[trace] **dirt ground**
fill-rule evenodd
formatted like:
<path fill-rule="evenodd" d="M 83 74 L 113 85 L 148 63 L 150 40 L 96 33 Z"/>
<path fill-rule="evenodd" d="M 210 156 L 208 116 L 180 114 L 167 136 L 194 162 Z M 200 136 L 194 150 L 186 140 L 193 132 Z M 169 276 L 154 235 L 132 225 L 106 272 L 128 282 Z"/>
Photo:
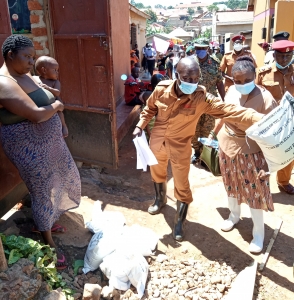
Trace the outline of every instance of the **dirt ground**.
<path fill-rule="evenodd" d="M 157 252 L 204 260 L 214 260 L 223 261 L 239 272 L 256 260 L 261 263 L 264 253 L 279 219 L 283 219 L 283 224 L 276 240 L 265 268 L 262 273 L 257 274 L 254 295 L 254 299 L 262 300 L 283 300 L 294 299 L 293 269 L 294 255 L 294 230 L 293 223 L 294 213 L 293 209 L 294 197 L 281 192 L 278 188 L 273 175 L 271 179 L 271 189 L 273 196 L 275 208 L 274 212 L 265 213 L 265 240 L 263 253 L 259 255 L 249 254 L 248 247 L 252 237 L 252 223 L 248 206 L 242 204 L 241 220 L 231 232 L 223 232 L 219 229 L 223 219 L 227 218 L 229 213 L 226 202 L 226 196 L 221 177 L 215 177 L 200 166 L 191 165 L 189 177 L 194 200 L 189 208 L 185 231 L 185 240 L 181 243 L 174 241 L 171 236 L 172 227 L 176 204 L 173 191 L 173 180 L 171 171 L 169 171 L 168 186 L 168 204 L 159 215 L 152 216 L 147 213 L 147 208 L 153 202 L 154 191 L 149 172 L 136 171 L 136 155 L 130 131 L 120 146 L 119 155 L 119 170 L 93 168 L 84 165 L 80 170 L 82 185 L 82 200 L 79 208 L 63 215 L 59 222 L 68 228 L 66 234 L 55 235 L 56 242 L 63 250 L 70 265 L 77 259 L 83 259 L 89 241 L 92 235 L 85 227 L 84 223 L 91 220 L 93 202 L 99 200 L 103 203 L 102 208 L 109 211 L 119 211 L 123 213 L 127 221 L 127 225 L 137 224 L 151 228 L 160 236 Z M 30 229 L 33 223 L 29 207 L 25 207 L 6 220 L 0 223 L 0 227 L 8 233 L 16 233 L 36 239 L 40 239 L 39 235 L 31 233 Z"/>

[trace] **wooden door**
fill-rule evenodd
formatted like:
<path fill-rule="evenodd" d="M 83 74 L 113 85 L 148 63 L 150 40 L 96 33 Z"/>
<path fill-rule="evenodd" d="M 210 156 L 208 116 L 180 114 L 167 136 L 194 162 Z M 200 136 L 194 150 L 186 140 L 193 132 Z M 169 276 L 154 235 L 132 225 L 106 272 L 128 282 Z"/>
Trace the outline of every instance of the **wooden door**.
<path fill-rule="evenodd" d="M 112 63 L 110 51 L 110 29 L 109 0 L 50 0 L 50 13 L 53 30 L 52 34 L 54 42 L 55 56 L 59 64 L 62 92 L 61 96 L 66 108 L 65 116 L 69 129 L 69 136 L 66 140 L 73 157 L 77 160 L 94 164 L 116 167 L 117 163 L 116 125 L 115 106 L 113 91 Z"/>

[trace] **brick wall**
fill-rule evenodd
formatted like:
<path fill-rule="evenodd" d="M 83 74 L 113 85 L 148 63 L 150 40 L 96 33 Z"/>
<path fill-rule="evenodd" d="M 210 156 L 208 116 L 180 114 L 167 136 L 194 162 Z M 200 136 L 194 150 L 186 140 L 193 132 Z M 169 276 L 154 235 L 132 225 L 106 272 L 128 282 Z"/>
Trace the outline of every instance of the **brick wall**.
<path fill-rule="evenodd" d="M 37 56 L 48 55 L 49 55 L 48 40 L 47 31 L 45 21 L 45 16 L 43 5 L 43 0 L 28 0 L 27 2 L 30 12 L 31 32 L 33 37 L 32 37 Z"/>

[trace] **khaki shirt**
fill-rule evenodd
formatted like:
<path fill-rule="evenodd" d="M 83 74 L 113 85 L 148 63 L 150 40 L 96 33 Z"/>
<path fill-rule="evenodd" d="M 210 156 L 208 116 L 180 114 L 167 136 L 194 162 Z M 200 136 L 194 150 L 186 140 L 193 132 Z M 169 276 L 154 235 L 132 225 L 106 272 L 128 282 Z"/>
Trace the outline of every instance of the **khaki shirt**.
<path fill-rule="evenodd" d="M 235 50 L 225 53 L 220 64 L 220 70 L 225 73 L 229 76 L 231 77 L 232 75 L 232 68 L 236 61 L 238 57 L 244 56 L 248 56 L 253 59 L 254 65 L 256 68 L 257 66 L 257 65 L 253 56 L 251 52 L 247 50 L 242 49 L 239 55 L 238 56 L 235 52 Z M 235 84 L 232 81 L 226 78 L 225 79 L 225 85 L 226 91 L 231 85 Z"/>
<path fill-rule="evenodd" d="M 241 153 L 246 154 L 250 154 L 259 152 L 261 150 L 257 143 L 249 138 L 246 139 L 246 135 L 244 130 L 240 129 L 240 124 L 236 123 L 225 123 L 220 131 L 218 135 L 218 139 L 220 147 L 229 157 L 235 157 L 236 155 Z M 228 91 L 225 97 L 225 103 L 235 104 L 235 105 L 243 107 L 252 108 L 258 112 L 264 114 L 266 114 L 279 105 L 277 103 L 273 98 L 269 91 L 262 87 L 258 87 L 260 92 L 252 98 L 248 100 L 248 96 L 242 95 L 236 90 L 235 86 L 231 86 Z"/>
<path fill-rule="evenodd" d="M 198 120 L 203 113 L 212 115 L 216 118 L 225 118 L 229 122 L 242 122 L 242 126 L 244 130 L 251 126 L 254 123 L 261 119 L 262 115 L 251 109 L 247 109 L 230 104 L 226 104 L 220 99 L 206 92 L 205 87 L 199 85 L 193 94 L 189 95 L 184 95 L 179 98 L 175 92 L 175 87 L 176 81 L 161 81 L 147 101 L 147 104 L 140 115 L 140 119 L 137 126 L 144 129 L 151 119 L 156 115 L 156 119 L 154 127 L 152 131 L 150 142 L 150 148 L 158 152 L 164 142 L 170 158 L 179 158 L 185 155 L 190 156 L 191 152 L 191 137 L 195 134 L 195 130 Z"/>
<path fill-rule="evenodd" d="M 258 71 L 256 82 L 257 84 L 261 85 L 267 89 L 278 103 L 279 104 L 285 92 L 288 91 L 294 97 L 294 66 L 293 64 L 289 66 L 287 72 L 284 74 L 277 68 L 275 62 L 271 66 L 267 66 L 261 67 Z"/>

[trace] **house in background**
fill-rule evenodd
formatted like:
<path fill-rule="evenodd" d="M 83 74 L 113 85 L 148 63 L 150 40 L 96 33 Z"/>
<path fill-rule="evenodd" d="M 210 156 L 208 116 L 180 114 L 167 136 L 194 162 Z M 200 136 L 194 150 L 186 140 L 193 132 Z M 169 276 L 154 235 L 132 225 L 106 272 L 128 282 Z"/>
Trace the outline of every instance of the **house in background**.
<path fill-rule="evenodd" d="M 130 34 L 130 49 L 134 48 L 135 44 L 138 44 L 138 47 L 140 52 L 145 45 L 146 43 L 145 33 L 146 34 L 147 21 L 150 17 L 149 15 L 133 6 L 133 5 L 129 4 L 129 14 Z"/>
<path fill-rule="evenodd" d="M 189 23 L 187 23 L 187 24 L 184 28 L 185 31 L 193 31 L 195 34 L 195 36 L 198 36 L 201 30 L 201 23 L 195 18 Z"/>
<path fill-rule="evenodd" d="M 201 24 L 201 28 L 203 26 L 210 26 L 212 25 L 213 13 L 208 11 L 203 13 L 197 17 L 197 21 Z"/>
<path fill-rule="evenodd" d="M 229 38 L 233 35 L 243 33 L 246 38 L 245 44 L 251 46 L 252 31 L 253 17 L 253 12 L 248 12 L 243 10 L 241 11 L 219 11 L 213 14 L 212 30 L 212 34 L 213 40 L 217 41 L 221 44 L 225 43 L 226 47 L 225 51 L 228 51 L 232 49 L 232 46 L 230 40 L 226 43 L 225 38 Z"/>
<path fill-rule="evenodd" d="M 253 25 L 252 48 L 252 52 L 256 55 L 257 59 L 257 63 L 259 66 L 263 64 L 265 53 L 259 45 L 258 47 L 258 43 L 263 42 L 273 42 L 272 37 L 274 34 L 280 31 L 286 31 L 290 33 L 290 40 L 294 41 L 294 1 L 270 0 L 249 0 L 247 10 L 253 12 Z"/>
<path fill-rule="evenodd" d="M 185 42 L 191 41 L 194 37 L 194 32 L 188 32 L 183 29 L 183 28 L 178 27 L 178 28 L 169 33 L 169 36 L 173 37 L 177 37 L 181 39 Z"/>

